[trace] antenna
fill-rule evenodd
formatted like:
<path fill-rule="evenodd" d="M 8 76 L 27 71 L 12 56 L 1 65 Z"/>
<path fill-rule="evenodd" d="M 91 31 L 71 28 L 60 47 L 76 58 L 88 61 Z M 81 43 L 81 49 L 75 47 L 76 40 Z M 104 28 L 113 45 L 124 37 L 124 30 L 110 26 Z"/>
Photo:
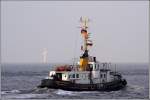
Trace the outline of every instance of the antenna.
<path fill-rule="evenodd" d="M 42 57 L 42 61 L 43 63 L 47 63 L 47 58 L 48 52 L 47 48 L 43 48 Z"/>
<path fill-rule="evenodd" d="M 90 20 L 86 17 L 80 17 L 81 27 L 83 29 L 87 29 L 88 27 L 88 23 Z"/>

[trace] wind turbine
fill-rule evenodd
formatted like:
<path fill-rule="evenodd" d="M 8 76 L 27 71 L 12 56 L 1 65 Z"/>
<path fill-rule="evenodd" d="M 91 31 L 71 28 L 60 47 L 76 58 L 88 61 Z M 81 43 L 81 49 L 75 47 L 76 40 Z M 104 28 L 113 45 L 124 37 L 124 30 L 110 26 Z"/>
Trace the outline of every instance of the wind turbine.
<path fill-rule="evenodd" d="M 42 57 L 42 63 L 47 63 L 47 58 L 48 52 L 47 48 L 43 48 Z"/>

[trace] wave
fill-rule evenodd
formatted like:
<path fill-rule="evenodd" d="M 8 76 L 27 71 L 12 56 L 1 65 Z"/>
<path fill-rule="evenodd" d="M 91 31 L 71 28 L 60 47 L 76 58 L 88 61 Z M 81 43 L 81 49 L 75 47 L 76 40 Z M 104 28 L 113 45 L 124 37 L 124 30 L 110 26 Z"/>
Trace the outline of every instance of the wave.
<path fill-rule="evenodd" d="M 49 94 L 18 94 L 14 95 L 7 95 L 6 97 L 4 96 L 1 98 L 14 99 L 38 99 L 36 98 L 40 99 L 44 99 L 47 98 Z"/>
<path fill-rule="evenodd" d="M 58 95 L 67 95 L 72 96 L 86 94 L 90 94 L 93 93 L 91 94 L 96 93 L 100 93 L 100 91 L 91 91 L 93 92 L 89 91 L 68 91 L 60 89 L 57 90 L 53 92 Z"/>
<path fill-rule="evenodd" d="M 76 95 L 75 92 L 69 91 L 59 89 L 53 92 L 58 95 L 70 95 L 71 96 Z"/>
<path fill-rule="evenodd" d="M 129 88 L 134 90 L 135 91 L 143 90 L 144 88 L 144 87 L 136 85 L 128 85 Z"/>
<path fill-rule="evenodd" d="M 1 91 L 1 94 L 11 94 L 20 93 L 22 91 L 16 90 L 11 90 L 9 91 Z"/>
<path fill-rule="evenodd" d="M 124 90 L 121 90 L 121 93 L 126 93 L 124 94 L 129 95 L 130 98 L 134 96 L 137 97 L 141 95 L 143 96 L 145 94 L 145 90 L 146 90 L 144 86 L 135 85 L 131 84 L 128 84 Z M 140 98 L 141 98 L 141 97 L 140 96 Z"/>
<path fill-rule="evenodd" d="M 44 92 L 44 95 L 39 89 L 39 91 L 36 89 L 33 89 L 29 90 L 15 90 L 5 91 L 1 91 L 2 97 L 3 98 L 8 99 L 6 98 L 11 99 L 31 99 L 38 98 L 43 99 L 44 97 L 44 99 L 48 97 L 49 95 L 49 94 Z M 35 93 L 38 91 L 40 93 Z M 46 89 L 45 90 L 46 92 Z"/>
<path fill-rule="evenodd" d="M 96 93 L 100 93 L 101 92 L 102 94 L 102 91 L 82 91 L 78 92 L 75 92 L 80 94 L 84 93 L 83 94 Z"/>

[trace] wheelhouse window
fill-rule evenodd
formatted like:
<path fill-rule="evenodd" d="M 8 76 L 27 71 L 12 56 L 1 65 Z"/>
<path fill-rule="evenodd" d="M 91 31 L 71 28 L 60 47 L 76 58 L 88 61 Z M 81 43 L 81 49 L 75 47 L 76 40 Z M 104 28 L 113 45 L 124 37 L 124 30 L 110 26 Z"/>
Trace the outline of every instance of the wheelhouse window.
<path fill-rule="evenodd" d="M 76 78 L 79 78 L 79 74 L 76 74 Z"/>
<path fill-rule="evenodd" d="M 73 75 L 69 75 L 69 78 L 73 78 L 71 76 Z"/>
<path fill-rule="evenodd" d="M 95 65 L 95 71 L 97 68 L 96 63 Z"/>
<path fill-rule="evenodd" d="M 75 74 L 74 75 L 73 73 L 72 78 L 75 78 Z"/>
<path fill-rule="evenodd" d="M 101 74 L 100 76 L 102 79 L 103 75 L 103 74 Z"/>
<path fill-rule="evenodd" d="M 104 74 L 104 79 L 106 76 L 106 74 Z"/>

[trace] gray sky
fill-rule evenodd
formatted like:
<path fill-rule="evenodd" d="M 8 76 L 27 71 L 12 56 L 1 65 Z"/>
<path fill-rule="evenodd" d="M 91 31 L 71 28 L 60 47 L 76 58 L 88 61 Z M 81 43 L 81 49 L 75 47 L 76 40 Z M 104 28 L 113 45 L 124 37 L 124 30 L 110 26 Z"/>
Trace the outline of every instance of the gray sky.
<path fill-rule="evenodd" d="M 2 5 L 1 14 L 1 20 L 2 18 L 1 27 L 2 31 L 1 36 L 1 44 L 2 62 L 15 63 L 38 63 L 41 61 L 42 57 L 41 53 L 43 48 L 48 48 L 48 63 L 57 62 L 69 62 L 72 58 L 77 57 L 81 54 L 80 47 L 82 42 L 79 28 L 77 28 L 80 24 L 78 19 L 82 16 L 88 16 L 91 20 L 89 24 L 89 32 L 92 32 L 91 36 L 94 44 L 90 51 L 90 54 L 96 56 L 99 61 L 118 62 L 148 62 L 148 52 L 149 54 L 148 42 L 149 38 L 148 37 L 148 7 L 149 9 L 148 1 L 120 1 L 122 2 L 114 1 L 106 1 L 108 2 L 100 1 L 89 1 L 85 2 L 79 1 L 70 1 L 72 2 L 65 1 L 59 2 L 49 1 L 21 1 L 23 2 L 15 1 L 10 1 L 4 2 L 4 1 L 0 4 Z"/>

